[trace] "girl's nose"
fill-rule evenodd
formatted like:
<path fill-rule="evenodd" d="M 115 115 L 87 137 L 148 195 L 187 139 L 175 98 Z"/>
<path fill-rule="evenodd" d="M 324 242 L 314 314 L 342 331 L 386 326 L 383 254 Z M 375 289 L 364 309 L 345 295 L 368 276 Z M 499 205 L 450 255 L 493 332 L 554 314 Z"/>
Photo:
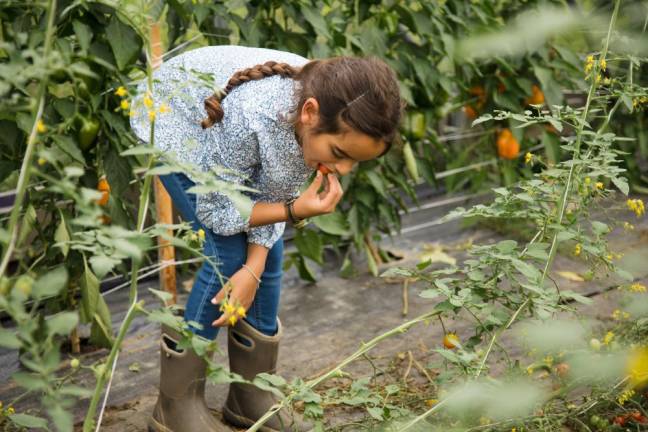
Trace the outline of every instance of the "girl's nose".
<path fill-rule="evenodd" d="M 349 159 L 345 159 L 345 160 L 339 162 L 335 164 L 335 169 L 338 174 L 343 176 L 346 175 L 351 172 L 356 163 L 355 161 Z"/>

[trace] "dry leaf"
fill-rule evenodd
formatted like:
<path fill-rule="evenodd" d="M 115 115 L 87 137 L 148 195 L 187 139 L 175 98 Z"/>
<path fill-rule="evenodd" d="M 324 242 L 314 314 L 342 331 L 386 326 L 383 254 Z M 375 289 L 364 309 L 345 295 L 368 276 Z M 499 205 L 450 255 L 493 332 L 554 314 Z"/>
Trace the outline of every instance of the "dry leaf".
<path fill-rule="evenodd" d="M 558 271 L 557 274 L 568 280 L 576 282 L 582 282 L 586 280 L 579 274 L 574 272 L 568 271 Z"/>

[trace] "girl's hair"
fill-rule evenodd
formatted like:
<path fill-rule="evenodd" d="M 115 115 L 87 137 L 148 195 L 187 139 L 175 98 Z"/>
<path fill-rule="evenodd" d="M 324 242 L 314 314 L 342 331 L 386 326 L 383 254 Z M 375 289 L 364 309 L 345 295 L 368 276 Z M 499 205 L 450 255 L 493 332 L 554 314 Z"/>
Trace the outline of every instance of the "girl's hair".
<path fill-rule="evenodd" d="M 403 108 L 396 76 L 393 70 L 383 61 L 373 57 L 364 58 L 344 56 L 311 61 L 300 68 L 272 61 L 236 72 L 230 79 L 221 93 L 216 93 L 205 100 L 204 105 L 208 115 L 201 123 L 203 128 L 208 128 L 221 121 L 224 115 L 221 102 L 235 87 L 251 80 L 256 80 L 275 75 L 292 78 L 301 84 L 301 92 L 292 120 L 293 124 L 297 123 L 298 115 L 305 101 L 312 96 L 319 102 L 320 122 L 313 131 L 317 134 L 325 133 L 336 134 L 348 131 L 348 127 L 376 139 L 383 140 L 387 146 L 385 153 L 399 137 L 398 128 Z"/>

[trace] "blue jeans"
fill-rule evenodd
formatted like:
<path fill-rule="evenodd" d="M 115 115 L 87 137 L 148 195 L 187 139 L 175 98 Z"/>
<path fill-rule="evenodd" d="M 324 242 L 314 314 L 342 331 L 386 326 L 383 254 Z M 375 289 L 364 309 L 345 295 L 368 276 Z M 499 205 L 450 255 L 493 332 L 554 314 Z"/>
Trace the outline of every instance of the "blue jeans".
<path fill-rule="evenodd" d="M 221 278 L 225 281 L 240 269 L 246 261 L 247 253 L 247 236 L 245 232 L 229 236 L 218 235 L 200 223 L 196 216 L 196 195 L 185 191 L 195 184 L 186 175 L 179 173 L 160 176 L 161 181 L 184 220 L 190 223 L 195 231 L 202 228 L 205 232 L 204 255 L 209 257 L 215 263 L 216 268 L 208 261 L 204 261 L 195 277 L 192 289 L 186 305 L 184 321 L 200 323 L 203 328 L 191 327 L 194 333 L 209 339 L 214 339 L 218 332 L 219 327 L 213 327 L 212 323 L 221 315 L 218 305 L 214 305 L 210 302 L 222 287 Z M 281 288 L 283 249 L 283 240 L 279 239 L 269 252 L 261 281 L 253 302 L 247 313 L 246 321 L 259 331 L 267 335 L 275 335 L 277 330 L 277 314 Z"/>

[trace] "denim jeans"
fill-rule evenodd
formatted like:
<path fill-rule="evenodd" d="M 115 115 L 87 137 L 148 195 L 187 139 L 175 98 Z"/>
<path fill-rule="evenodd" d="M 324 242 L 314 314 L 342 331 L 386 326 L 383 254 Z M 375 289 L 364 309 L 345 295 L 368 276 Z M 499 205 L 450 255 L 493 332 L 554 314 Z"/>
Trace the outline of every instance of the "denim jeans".
<path fill-rule="evenodd" d="M 196 195 L 185 191 L 195 184 L 185 175 L 180 173 L 167 174 L 159 177 L 171 197 L 174 204 L 184 220 L 191 223 L 194 230 L 204 229 L 205 235 L 203 253 L 215 263 L 216 268 L 207 261 L 203 262 L 195 277 L 192 289 L 186 305 L 184 319 L 188 322 L 195 322 L 201 324 L 203 328 L 191 327 L 194 333 L 209 339 L 214 339 L 218 332 L 218 327 L 213 327 L 212 323 L 221 315 L 218 305 L 214 305 L 210 302 L 222 287 L 221 280 L 225 281 L 240 269 L 247 259 L 247 236 L 245 232 L 229 236 L 218 235 L 201 224 L 196 218 Z M 253 302 L 247 313 L 245 320 L 258 330 L 267 335 L 274 335 L 277 330 L 277 315 L 281 288 L 283 249 L 283 240 L 279 239 L 269 252 L 263 274 Z"/>

